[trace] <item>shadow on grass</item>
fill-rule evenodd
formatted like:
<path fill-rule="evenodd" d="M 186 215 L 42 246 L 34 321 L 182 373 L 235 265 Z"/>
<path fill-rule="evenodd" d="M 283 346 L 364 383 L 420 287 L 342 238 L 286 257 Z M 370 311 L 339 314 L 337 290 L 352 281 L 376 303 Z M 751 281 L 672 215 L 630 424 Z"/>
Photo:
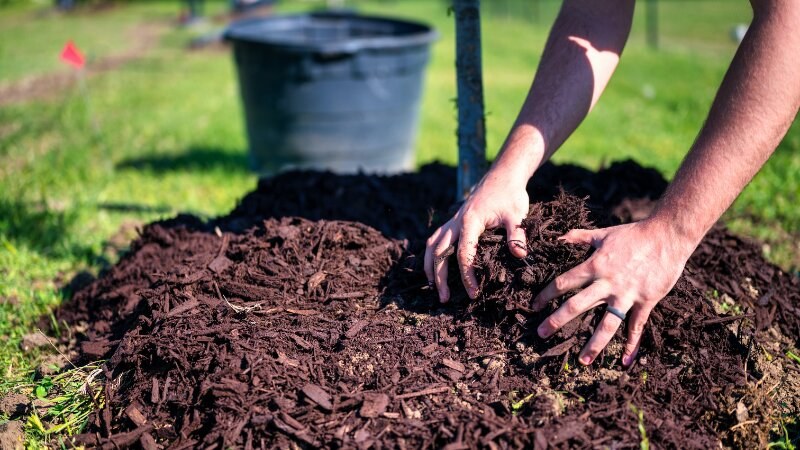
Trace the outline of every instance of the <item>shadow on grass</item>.
<path fill-rule="evenodd" d="M 172 207 L 164 205 L 148 205 L 135 203 L 115 202 L 102 202 L 97 204 L 97 208 L 103 210 L 110 212 L 119 213 L 146 214 L 156 213 L 157 214 L 174 214 L 176 211 Z"/>
<path fill-rule="evenodd" d="M 246 153 L 216 148 L 198 147 L 191 147 L 182 153 L 170 154 L 154 154 L 126 159 L 116 164 L 116 168 L 122 170 L 139 170 L 157 173 L 221 170 L 244 173 L 248 173 L 248 162 Z"/>
<path fill-rule="evenodd" d="M 4 236 L 11 244 L 26 247 L 38 253 L 54 256 L 78 255 L 91 256 L 91 249 L 77 245 L 69 239 L 73 228 L 78 220 L 77 210 L 60 210 L 54 209 L 43 203 L 4 199 L 0 199 L 0 236 Z"/>

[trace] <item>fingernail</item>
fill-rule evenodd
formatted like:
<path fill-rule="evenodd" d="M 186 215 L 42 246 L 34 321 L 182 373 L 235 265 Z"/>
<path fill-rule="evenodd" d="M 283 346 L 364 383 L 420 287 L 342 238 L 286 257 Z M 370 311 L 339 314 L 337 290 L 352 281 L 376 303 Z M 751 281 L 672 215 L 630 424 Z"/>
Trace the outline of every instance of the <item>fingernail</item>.
<path fill-rule="evenodd" d="M 581 364 L 585 365 L 589 365 L 591 362 L 591 357 L 588 355 L 584 355 L 580 357 L 580 360 Z"/>
<path fill-rule="evenodd" d="M 549 331 L 546 326 L 542 325 L 541 325 L 537 328 L 537 332 L 540 338 L 545 338 L 549 337 Z"/>
<path fill-rule="evenodd" d="M 636 355 L 635 351 L 634 353 L 629 354 L 623 356 L 623 365 L 626 366 L 630 366 L 634 362 Z"/>

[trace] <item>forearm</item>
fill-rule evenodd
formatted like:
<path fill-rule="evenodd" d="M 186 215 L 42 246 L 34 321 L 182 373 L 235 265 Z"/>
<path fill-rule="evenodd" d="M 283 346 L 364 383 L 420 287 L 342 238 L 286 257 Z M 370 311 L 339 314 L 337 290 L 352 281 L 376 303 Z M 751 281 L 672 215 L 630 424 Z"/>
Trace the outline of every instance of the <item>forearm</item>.
<path fill-rule="evenodd" d="M 797 65 L 797 57 L 800 53 L 800 10 L 792 1 L 777 5 L 755 5 L 754 20 L 725 77 L 713 104 L 706 123 L 667 191 L 652 215 L 652 222 L 666 225 L 692 250 L 767 160 L 785 134 L 800 107 L 800 72 Z"/>
<path fill-rule="evenodd" d="M 550 157 L 576 128 L 596 103 L 616 67 L 630 30 L 634 4 L 633 0 L 594 1 L 590 0 L 566 0 L 554 24 L 543 53 L 535 78 L 516 121 L 494 165 L 505 176 L 513 176 L 526 181 L 536 169 Z"/>

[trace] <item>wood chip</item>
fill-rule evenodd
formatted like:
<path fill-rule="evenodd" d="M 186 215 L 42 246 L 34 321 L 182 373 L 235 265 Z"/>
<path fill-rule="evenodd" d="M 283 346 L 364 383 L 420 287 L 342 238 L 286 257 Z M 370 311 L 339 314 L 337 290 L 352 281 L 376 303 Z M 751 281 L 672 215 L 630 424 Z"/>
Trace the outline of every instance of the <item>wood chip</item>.
<path fill-rule="evenodd" d="M 316 310 L 304 309 L 306 310 L 292 309 L 287 309 L 289 308 L 285 309 L 287 313 L 304 316 L 308 316 L 315 315 L 319 313 L 320 312 Z"/>
<path fill-rule="evenodd" d="M 324 389 L 317 385 L 308 383 L 302 389 L 302 391 L 306 397 L 315 403 L 323 409 L 328 411 L 332 411 L 333 407 L 331 397 Z"/>
<path fill-rule="evenodd" d="M 470 446 L 462 442 L 453 442 L 442 447 L 442 450 L 467 450 L 471 448 Z"/>
<path fill-rule="evenodd" d="M 120 433 L 111 436 L 99 447 L 104 450 L 109 450 L 129 447 L 138 441 L 143 434 L 149 432 L 153 429 L 153 425 L 147 425 L 128 432 Z"/>
<path fill-rule="evenodd" d="M 147 421 L 145 417 L 141 412 L 136 403 L 135 403 L 128 406 L 124 411 L 126 416 L 138 427 L 144 425 Z"/>
<path fill-rule="evenodd" d="M 448 392 L 450 388 L 446 386 L 439 387 L 435 387 L 429 388 L 414 392 L 401 394 L 395 396 L 395 399 L 403 399 L 412 398 L 420 396 L 429 395 Z"/>
<path fill-rule="evenodd" d="M 371 433 L 365 428 L 361 428 L 355 433 L 354 438 L 355 442 L 359 444 L 362 444 L 366 449 L 367 445 L 363 445 L 367 440 L 371 438 Z"/>
<path fill-rule="evenodd" d="M 139 443 L 143 450 L 159 450 L 159 447 L 153 437 L 150 433 L 143 433 L 139 439 Z"/>
<path fill-rule="evenodd" d="M 756 316 L 753 312 L 749 314 L 734 315 L 728 316 L 720 317 L 703 321 L 701 324 L 703 326 L 707 326 L 715 324 L 719 324 L 737 320 L 750 319 L 754 318 Z"/>
<path fill-rule="evenodd" d="M 289 337 L 302 348 L 306 350 L 313 348 L 313 345 L 301 337 L 295 334 L 289 334 Z"/>
<path fill-rule="evenodd" d="M 420 353 L 425 356 L 429 356 L 431 355 L 438 349 L 439 345 L 437 343 L 433 343 L 423 347 L 420 351 Z"/>
<path fill-rule="evenodd" d="M 180 314 L 184 313 L 193 309 L 199 305 L 199 301 L 195 299 L 191 299 L 170 310 L 166 315 L 169 318 L 180 315 Z"/>
<path fill-rule="evenodd" d="M 213 259 L 208 265 L 209 270 L 210 270 L 217 274 L 220 274 L 233 264 L 233 263 L 230 259 L 223 255 L 221 255 Z"/>
<path fill-rule="evenodd" d="M 300 366 L 300 362 L 298 360 L 287 357 L 284 353 L 280 352 L 277 352 L 278 355 L 277 362 L 285 366 L 298 367 Z"/>
<path fill-rule="evenodd" d="M 286 423 L 290 426 L 297 430 L 306 430 L 307 428 L 305 425 L 295 419 L 295 418 L 284 412 L 280 412 L 280 418 Z"/>
<path fill-rule="evenodd" d="M 536 430 L 534 436 L 534 450 L 547 450 L 548 444 L 547 436 L 540 430 Z"/>
<path fill-rule="evenodd" d="M 307 429 L 298 429 L 285 422 L 287 416 L 283 416 L 280 418 L 274 418 L 272 423 L 281 431 L 302 441 L 312 446 L 316 446 L 316 442 L 315 442 L 313 437 L 309 435 Z"/>
<path fill-rule="evenodd" d="M 348 329 L 344 335 L 348 338 L 352 338 L 359 334 L 369 323 L 369 322 L 365 320 L 359 320 Z"/>
<path fill-rule="evenodd" d="M 308 279 L 307 284 L 307 290 L 312 291 L 322 283 L 326 277 L 326 273 L 323 271 L 319 271 L 314 274 Z"/>
<path fill-rule="evenodd" d="M 449 368 L 463 373 L 466 369 L 466 367 L 461 363 L 454 360 L 448 358 L 444 358 L 442 361 L 443 365 Z"/>
<path fill-rule="evenodd" d="M 207 276 L 207 272 L 204 270 L 199 270 L 183 278 L 168 281 L 173 282 L 176 284 L 183 285 L 193 284 L 201 280 Z"/>
<path fill-rule="evenodd" d="M 329 295 L 329 299 L 336 300 L 352 299 L 365 297 L 367 294 L 363 292 L 359 291 L 353 291 L 355 292 L 340 293 L 336 293 Z"/>
<path fill-rule="evenodd" d="M 541 355 L 543 357 L 549 357 L 558 356 L 562 355 L 571 349 L 577 342 L 577 338 L 573 336 L 569 339 L 551 348 Z"/>
<path fill-rule="evenodd" d="M 158 404 L 160 400 L 159 393 L 159 383 L 157 378 L 153 378 L 151 384 L 152 384 L 151 391 L 151 397 L 150 399 L 152 403 L 157 404 Z"/>
<path fill-rule="evenodd" d="M 360 416 L 366 418 L 371 418 L 378 417 L 386 411 L 389 403 L 389 396 L 383 393 L 364 393 L 364 401 L 360 410 L 359 411 Z"/>

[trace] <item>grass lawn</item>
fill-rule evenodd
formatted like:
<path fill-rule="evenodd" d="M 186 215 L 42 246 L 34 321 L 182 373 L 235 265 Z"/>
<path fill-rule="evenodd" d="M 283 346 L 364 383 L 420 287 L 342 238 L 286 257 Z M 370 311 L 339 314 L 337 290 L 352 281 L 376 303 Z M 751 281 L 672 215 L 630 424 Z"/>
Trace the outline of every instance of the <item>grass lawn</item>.
<path fill-rule="evenodd" d="M 0 8 L 0 87 L 17 86 L 44 75 L 69 72 L 56 58 L 65 40 L 73 39 L 93 61 L 120 54 L 137 45 L 138 33 L 144 23 L 156 28 L 160 36 L 141 56 L 110 70 L 89 75 L 84 92 L 78 85 L 32 97 L 31 101 L 0 105 L 0 375 L 0 392 L 28 380 L 39 355 L 19 351 L 20 337 L 35 330 L 40 317 L 47 315 L 67 294 L 59 288 L 81 269 L 94 273 L 114 262 L 136 225 L 185 211 L 207 217 L 228 212 L 258 181 L 246 168 L 246 139 L 231 54 L 223 50 L 186 51 L 186 43 L 196 32 L 174 27 L 179 5 L 174 2 L 140 2 L 100 12 L 65 15 L 44 12 L 46 1 Z M 613 160 L 632 158 L 672 176 L 703 122 L 717 87 L 736 48 L 728 35 L 733 24 L 750 21 L 748 2 L 675 2 L 661 4 L 661 49 L 654 51 L 645 46 L 644 9 L 639 7 L 631 40 L 616 74 L 597 108 L 555 157 L 557 162 L 573 162 L 594 168 Z M 491 2 L 484 14 L 483 35 L 489 154 L 495 155 L 525 96 L 558 4 L 549 0 L 537 4 L 520 0 Z M 725 217 L 737 231 L 765 240 L 768 257 L 790 270 L 800 267 L 800 129 L 795 124 L 773 157 Z M 456 161 L 453 26 L 444 1 L 386 1 L 350 2 L 362 10 L 434 23 L 440 33 L 428 71 L 417 152 L 419 165 L 436 160 L 452 163 Z M 320 4 L 306 1 L 280 5 L 283 10 L 305 9 Z M 209 14 L 224 10 L 226 2 L 208 4 Z"/>

